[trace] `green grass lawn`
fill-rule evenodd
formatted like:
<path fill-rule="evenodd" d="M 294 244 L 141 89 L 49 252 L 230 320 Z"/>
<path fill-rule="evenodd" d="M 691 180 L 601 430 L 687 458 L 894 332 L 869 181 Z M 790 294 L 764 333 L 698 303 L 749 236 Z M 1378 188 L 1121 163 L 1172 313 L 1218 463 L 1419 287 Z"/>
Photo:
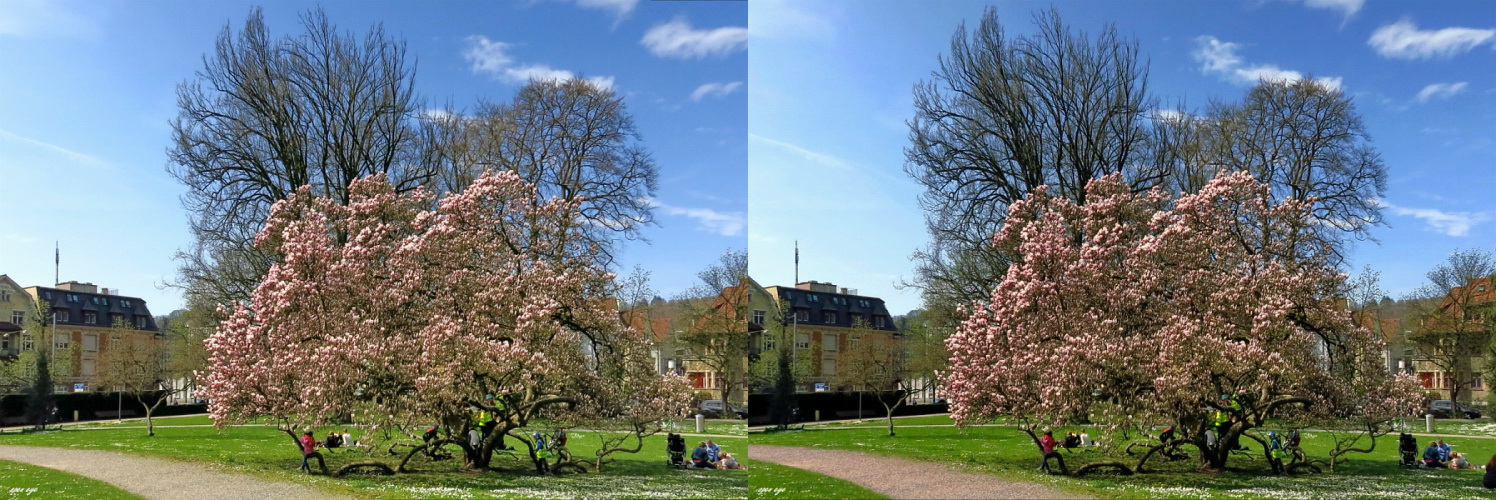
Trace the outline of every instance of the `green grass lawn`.
<path fill-rule="evenodd" d="M 1395 435 L 1381 438 L 1372 454 L 1354 454 L 1333 473 L 1300 475 L 1288 477 L 1273 476 L 1258 447 L 1253 453 L 1259 458 L 1249 460 L 1234 456 L 1226 471 L 1211 474 L 1195 472 L 1195 460 L 1168 462 L 1155 458 L 1148 463 L 1152 473 L 1132 476 L 1097 474 L 1079 478 L 1047 476 L 1037 472 L 1039 457 L 1027 435 L 1012 427 L 912 427 L 897 429 L 897 437 L 887 437 L 885 428 L 873 427 L 822 431 L 812 428 L 796 431 L 751 434 L 751 443 L 851 450 L 952 464 L 962 469 L 1009 479 L 1035 482 L 1106 498 L 1279 498 L 1283 499 L 1328 498 L 1376 499 L 1391 498 L 1492 499 L 1492 492 L 1480 487 L 1481 470 L 1409 470 L 1398 466 Z M 1485 462 L 1496 452 L 1496 439 L 1451 438 L 1454 449 Z M 1303 446 L 1311 458 L 1326 458 L 1329 445 L 1327 436 L 1316 432 L 1305 432 Z M 1108 458 L 1092 450 L 1064 454 L 1071 469 Z M 778 487 L 775 476 L 754 477 L 753 489 Z M 1419 438 L 1420 445 L 1427 445 L 1429 438 Z"/>
<path fill-rule="evenodd" d="M 233 471 L 275 479 L 298 482 L 366 498 L 744 498 L 748 494 L 746 471 L 681 470 L 667 467 L 664 434 L 647 438 L 642 452 L 636 454 L 618 453 L 611 456 L 617 460 L 599 472 L 538 477 L 527 457 L 497 455 L 494 461 L 495 472 L 477 474 L 464 470 L 460 459 L 435 461 L 418 457 L 410 462 L 414 473 L 389 476 L 354 474 L 341 478 L 299 474 L 300 454 L 288 436 L 270 427 L 246 426 L 220 429 L 209 427 L 157 428 L 156 437 L 146 437 L 138 422 L 135 426 L 101 427 L 34 434 L 0 434 L 0 444 L 28 445 L 111 450 L 190 461 L 221 464 Z M 591 457 L 598 444 L 598 433 L 587 431 L 570 432 L 568 445 L 576 457 Z M 350 462 L 372 458 L 356 450 L 337 449 L 324 451 L 330 470 Z M 713 438 L 726 450 L 737 453 L 745 451 L 747 439 L 735 437 Z M 159 425 L 175 425 L 204 417 L 160 418 Z M 399 460 L 381 450 L 371 456 L 392 464 Z M 341 426 L 315 430 L 318 437 Z"/>
<path fill-rule="evenodd" d="M 881 500 L 887 497 L 847 481 L 805 470 L 771 463 L 740 459 L 748 471 L 750 484 L 749 499 L 782 499 L 815 500 L 854 499 Z"/>
<path fill-rule="evenodd" d="M 0 499 L 71 499 L 88 500 L 137 499 L 141 498 L 107 483 L 86 477 L 39 466 L 3 460 L 0 460 Z"/>

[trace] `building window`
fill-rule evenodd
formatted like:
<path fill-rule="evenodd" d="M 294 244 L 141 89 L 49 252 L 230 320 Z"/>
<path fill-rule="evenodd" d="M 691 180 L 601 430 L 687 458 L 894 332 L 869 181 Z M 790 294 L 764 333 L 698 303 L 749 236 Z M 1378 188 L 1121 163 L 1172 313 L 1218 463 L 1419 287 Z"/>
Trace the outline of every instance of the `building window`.
<path fill-rule="evenodd" d="M 56 310 L 54 312 L 55 322 L 70 322 L 69 314 L 69 310 Z"/>
<path fill-rule="evenodd" d="M 84 311 L 83 314 L 83 323 L 96 324 L 97 322 L 97 313 L 90 311 Z"/>
<path fill-rule="evenodd" d="M 810 318 L 809 311 L 807 310 L 797 310 L 795 318 L 797 322 L 808 322 Z"/>
<path fill-rule="evenodd" d="M 135 316 L 135 325 L 137 329 L 145 329 L 147 326 L 147 316 Z"/>
<path fill-rule="evenodd" d="M 0 338 L 0 351 L 10 351 L 10 341 L 8 337 Z"/>
<path fill-rule="evenodd" d="M 807 294 L 807 300 L 808 302 L 817 303 L 819 302 L 819 298 L 817 294 Z"/>
<path fill-rule="evenodd" d="M 874 316 L 874 326 L 877 328 L 885 328 L 885 317 L 881 316 Z"/>
<path fill-rule="evenodd" d="M 762 310 L 754 310 L 752 314 L 752 322 L 761 325 L 763 325 L 765 322 L 766 311 Z"/>
<path fill-rule="evenodd" d="M 858 303 L 860 307 L 866 308 L 870 308 L 871 307 L 869 301 L 864 299 L 859 299 Z"/>
<path fill-rule="evenodd" d="M 0 302 L 10 302 L 11 298 L 9 290 L 0 290 Z"/>
<path fill-rule="evenodd" d="M 23 325 L 25 321 L 25 312 L 20 310 L 13 310 L 12 319 L 12 323 L 16 325 Z"/>
<path fill-rule="evenodd" d="M 836 323 L 837 317 L 837 313 L 834 311 L 823 311 L 823 321 L 828 324 Z"/>
<path fill-rule="evenodd" d="M 45 300 L 50 301 L 53 299 L 52 294 L 49 292 L 43 292 L 43 296 Z"/>
<path fill-rule="evenodd" d="M 111 335 L 109 345 L 111 350 L 118 350 L 122 341 L 121 336 L 116 334 L 117 335 Z"/>
<path fill-rule="evenodd" d="M 68 302 L 77 303 L 81 301 L 80 297 L 76 294 L 68 294 L 67 297 Z"/>
<path fill-rule="evenodd" d="M 83 350 L 86 352 L 96 352 L 98 349 L 98 339 L 97 334 L 85 334 L 83 337 Z"/>
<path fill-rule="evenodd" d="M 126 308 L 126 309 L 133 308 L 132 301 L 128 300 L 121 299 L 120 302 L 121 307 Z"/>
<path fill-rule="evenodd" d="M 824 351 L 833 352 L 838 350 L 838 339 L 837 335 L 831 334 L 823 335 L 823 339 L 822 343 Z"/>
<path fill-rule="evenodd" d="M 67 349 L 70 345 L 70 335 L 67 333 L 56 333 L 54 336 L 54 347 L 57 349 Z"/>
<path fill-rule="evenodd" d="M 762 336 L 761 339 L 761 344 L 762 346 L 761 351 L 771 351 L 775 349 L 776 344 L 775 339 L 771 336 Z"/>
<path fill-rule="evenodd" d="M 821 376 L 834 376 L 836 373 L 836 359 L 823 359 L 821 365 Z"/>
<path fill-rule="evenodd" d="M 95 360 L 91 359 L 82 359 L 81 362 L 81 374 L 84 376 L 93 376 L 96 372 Z"/>
<path fill-rule="evenodd" d="M 23 337 L 21 344 L 21 351 L 32 351 L 35 347 L 33 342 L 30 336 Z"/>
<path fill-rule="evenodd" d="M 801 349 L 808 349 L 810 346 L 809 338 L 809 334 L 796 334 L 796 348 Z"/>

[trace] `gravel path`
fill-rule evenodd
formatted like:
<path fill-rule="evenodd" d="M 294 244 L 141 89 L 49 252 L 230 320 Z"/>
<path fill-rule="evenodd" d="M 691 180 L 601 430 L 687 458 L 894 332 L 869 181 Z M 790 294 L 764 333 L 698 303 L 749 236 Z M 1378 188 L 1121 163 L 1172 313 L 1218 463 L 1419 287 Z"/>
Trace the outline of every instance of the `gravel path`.
<path fill-rule="evenodd" d="M 240 474 L 221 472 L 209 466 L 179 462 L 106 451 L 20 446 L 0 446 L 0 459 L 23 462 L 76 474 L 100 480 L 149 499 L 172 500 L 200 500 L 207 498 L 230 500 L 270 500 L 337 499 L 350 497 L 336 496 L 305 485 L 271 481 Z"/>
<path fill-rule="evenodd" d="M 748 451 L 749 458 L 807 470 L 846 480 L 895 499 L 1079 499 L 1088 497 L 1033 483 L 1003 481 L 987 475 L 959 471 L 945 465 L 850 451 L 757 445 L 749 445 Z"/>

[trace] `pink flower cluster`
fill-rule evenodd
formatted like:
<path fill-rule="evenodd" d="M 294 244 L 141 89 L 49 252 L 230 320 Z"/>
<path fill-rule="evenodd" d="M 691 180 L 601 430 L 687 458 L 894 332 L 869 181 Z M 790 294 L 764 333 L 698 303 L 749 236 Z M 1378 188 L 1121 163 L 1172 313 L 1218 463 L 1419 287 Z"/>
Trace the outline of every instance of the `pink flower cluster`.
<path fill-rule="evenodd" d="M 256 242 L 280 256 L 248 303 L 222 309 L 225 318 L 206 344 L 211 357 L 203 391 L 214 419 L 221 424 L 264 415 L 305 426 L 353 412 L 363 425 L 387 426 L 463 421 L 470 405 L 501 409 L 501 418 L 520 423 L 543 410 L 564 413 L 606 407 L 610 413 L 660 419 L 689 402 L 683 382 L 654 373 L 644 338 L 627 333 L 601 295 L 612 275 L 594 265 L 579 222 L 577 200 L 539 200 L 534 189 L 512 172 L 487 172 L 464 190 L 438 200 L 424 191 L 398 195 L 382 175 L 354 181 L 347 204 L 311 195 L 306 187 L 276 205 Z"/>
<path fill-rule="evenodd" d="M 1344 278 L 1322 257 L 1311 230 L 1309 204 L 1299 202 L 1271 203 L 1267 188 L 1244 172 L 1222 173 L 1198 192 L 1173 199 L 1161 190 L 1132 194 L 1117 174 L 1089 183 L 1084 206 L 1040 190 L 1010 207 L 1009 216 L 993 243 L 1020 256 L 986 302 L 971 304 L 969 317 L 948 340 L 952 365 L 944 380 L 954 417 L 963 424 L 1007 415 L 1055 424 L 1076 415 L 1097 415 L 1119 425 L 1169 421 L 1211 407 L 1222 394 L 1237 394 L 1265 413 L 1304 405 L 1276 406 L 1273 402 L 1312 397 L 1311 411 L 1352 413 L 1377 418 L 1406 413 L 1415 403 L 1416 385 L 1389 375 L 1381 365 L 1381 339 L 1356 326 L 1336 298 Z"/>

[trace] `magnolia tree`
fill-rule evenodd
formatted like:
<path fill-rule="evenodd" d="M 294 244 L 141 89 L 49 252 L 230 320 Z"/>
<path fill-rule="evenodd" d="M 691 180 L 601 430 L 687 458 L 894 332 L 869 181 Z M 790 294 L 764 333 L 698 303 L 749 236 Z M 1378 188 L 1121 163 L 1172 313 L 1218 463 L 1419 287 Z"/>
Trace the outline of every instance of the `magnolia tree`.
<path fill-rule="evenodd" d="M 648 373 L 647 338 L 622 327 L 604 297 L 611 276 L 592 262 L 585 239 L 579 237 L 578 200 L 539 199 L 534 188 L 509 171 L 485 173 L 462 191 L 437 200 L 423 189 L 399 194 L 381 174 L 353 182 L 348 203 L 312 196 L 306 188 L 276 205 L 256 243 L 281 257 L 245 304 L 236 305 L 206 343 L 210 358 L 203 389 L 212 416 L 219 425 L 262 416 L 273 418 L 294 441 L 299 429 L 345 418 L 374 429 L 406 429 L 437 424 L 443 437 L 425 446 L 461 445 L 471 468 L 486 469 L 499 437 L 522 428 L 539 414 L 558 419 L 621 415 L 640 421 L 660 420 L 690 401 L 683 380 Z M 475 408 L 491 412 L 498 427 L 474 448 L 465 437 Z"/>
<path fill-rule="evenodd" d="M 1354 324 L 1336 295 L 1344 279 L 1320 252 L 1304 251 L 1311 205 L 1298 201 L 1271 202 L 1267 188 L 1245 173 L 1221 173 L 1200 191 L 1173 200 L 1159 189 L 1135 194 L 1114 175 L 1088 183 L 1085 206 L 1048 194 L 1043 187 L 1012 207 L 1007 222 L 995 238 L 995 246 L 1020 256 L 985 303 L 975 303 L 966 320 L 947 342 L 952 364 L 944 379 L 954 418 L 962 425 L 999 416 L 1016 418 L 1031 438 L 1040 427 L 1093 417 L 1116 431 L 1148 429 L 1157 423 L 1176 426 L 1175 442 L 1157 444 L 1133 465 L 1104 464 L 1139 472 L 1150 455 L 1167 445 L 1197 447 L 1202 468 L 1221 469 L 1242 436 L 1278 415 L 1322 421 L 1340 417 L 1381 423 L 1413 411 L 1420 400 L 1412 378 L 1390 376 L 1381 363 L 1381 339 Z M 1229 415 L 1214 447 L 1205 435 L 1215 411 Z"/>

